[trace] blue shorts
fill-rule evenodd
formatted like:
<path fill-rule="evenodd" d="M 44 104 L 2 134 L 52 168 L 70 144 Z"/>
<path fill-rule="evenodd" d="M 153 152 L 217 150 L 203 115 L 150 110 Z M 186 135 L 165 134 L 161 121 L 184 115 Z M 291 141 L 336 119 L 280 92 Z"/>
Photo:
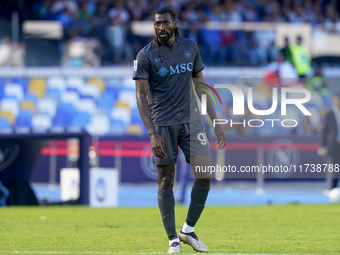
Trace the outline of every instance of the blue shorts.
<path fill-rule="evenodd" d="M 193 122 L 182 124 L 170 126 L 159 126 L 155 127 L 157 132 L 162 138 L 164 141 L 164 150 L 168 157 L 164 159 L 160 158 L 153 154 L 153 161 L 155 165 L 169 165 L 177 163 L 178 146 L 181 148 L 186 158 L 188 157 L 200 155 L 211 155 L 208 138 L 205 131 L 204 126 L 201 120 L 198 120 Z"/>

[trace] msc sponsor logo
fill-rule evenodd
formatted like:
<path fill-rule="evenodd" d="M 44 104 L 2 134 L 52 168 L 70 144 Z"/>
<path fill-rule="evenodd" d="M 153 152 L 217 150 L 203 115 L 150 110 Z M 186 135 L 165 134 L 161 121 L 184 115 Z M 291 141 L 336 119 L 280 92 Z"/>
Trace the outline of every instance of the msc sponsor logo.
<path fill-rule="evenodd" d="M 158 71 L 157 73 L 162 77 L 164 78 L 169 72 L 170 70 L 170 75 L 176 74 L 183 73 L 187 71 L 192 71 L 193 69 L 193 63 L 191 62 L 187 63 L 188 64 L 184 63 L 178 64 L 175 66 L 169 66 L 169 68 L 168 69 L 162 66 Z"/>
<path fill-rule="evenodd" d="M 161 67 L 158 71 L 158 73 L 161 77 L 165 77 L 167 75 L 168 71 L 165 67 Z"/>

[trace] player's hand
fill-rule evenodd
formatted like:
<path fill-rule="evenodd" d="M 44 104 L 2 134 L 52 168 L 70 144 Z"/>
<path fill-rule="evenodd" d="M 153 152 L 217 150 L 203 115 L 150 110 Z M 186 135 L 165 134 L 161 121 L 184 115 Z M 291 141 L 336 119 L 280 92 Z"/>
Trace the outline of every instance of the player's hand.
<path fill-rule="evenodd" d="M 328 152 L 328 148 L 326 147 L 319 147 L 317 150 L 317 154 L 320 156 L 325 157 L 326 156 Z"/>
<path fill-rule="evenodd" d="M 217 150 L 222 150 L 225 146 L 227 142 L 227 138 L 223 130 L 220 125 L 216 125 L 214 129 L 215 134 L 217 138 L 217 142 L 215 143 L 217 146 Z"/>
<path fill-rule="evenodd" d="M 164 141 L 161 137 L 157 132 L 154 132 L 154 133 L 150 135 L 150 139 L 152 150 L 155 155 L 160 158 L 167 158 L 167 154 L 165 152 L 163 148 L 164 148 Z"/>

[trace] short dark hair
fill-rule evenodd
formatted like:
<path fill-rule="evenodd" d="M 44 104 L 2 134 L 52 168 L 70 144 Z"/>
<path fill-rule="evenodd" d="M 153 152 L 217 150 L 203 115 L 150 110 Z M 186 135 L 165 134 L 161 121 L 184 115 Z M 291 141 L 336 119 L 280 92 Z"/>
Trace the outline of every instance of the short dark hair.
<path fill-rule="evenodd" d="M 155 14 L 155 15 L 158 14 L 164 14 L 169 13 L 173 22 L 174 21 L 176 20 L 176 16 L 173 10 L 166 6 L 165 6 L 158 8 Z"/>

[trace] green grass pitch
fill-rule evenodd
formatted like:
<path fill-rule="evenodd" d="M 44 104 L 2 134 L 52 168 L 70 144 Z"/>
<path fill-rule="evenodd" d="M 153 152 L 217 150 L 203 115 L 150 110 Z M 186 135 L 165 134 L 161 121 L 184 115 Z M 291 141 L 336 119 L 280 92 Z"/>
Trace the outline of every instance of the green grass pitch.
<path fill-rule="evenodd" d="M 123 254 L 142 253 L 165 253 L 168 248 L 168 242 L 162 224 L 158 208 L 127 208 L 95 209 L 84 206 L 71 206 L 69 207 L 16 207 L 0 208 L 0 254 L 26 253 L 33 254 L 48 254 L 52 253 L 65 254 L 110 254 L 119 253 Z M 200 239 L 209 247 L 211 253 L 240 254 L 340 254 L 340 205 L 286 205 L 278 206 L 207 207 L 196 226 L 195 230 Z M 182 206 L 176 206 L 176 217 L 177 231 L 182 226 L 188 209 Z M 182 253 L 191 253 L 194 251 L 187 245 L 182 245 Z"/>

